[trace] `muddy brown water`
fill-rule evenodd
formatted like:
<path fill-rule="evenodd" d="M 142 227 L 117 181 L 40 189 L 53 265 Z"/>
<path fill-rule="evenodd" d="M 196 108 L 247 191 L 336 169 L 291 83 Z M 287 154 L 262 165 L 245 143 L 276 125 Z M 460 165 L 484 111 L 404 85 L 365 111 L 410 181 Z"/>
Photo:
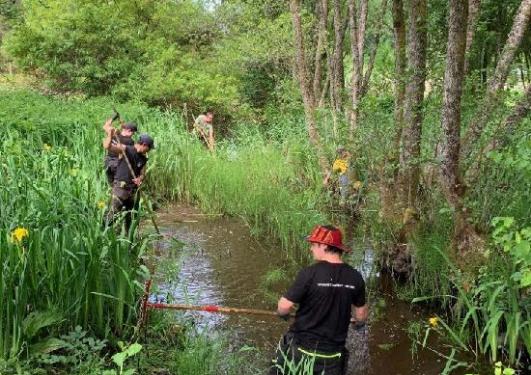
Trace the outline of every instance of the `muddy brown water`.
<path fill-rule="evenodd" d="M 204 214 L 190 207 L 172 206 L 158 212 L 157 223 L 165 237 L 159 246 L 155 279 L 156 291 L 150 298 L 172 303 L 189 303 L 201 305 L 218 305 L 232 307 L 274 310 L 278 297 L 288 285 L 276 285 L 277 290 L 267 292 L 263 281 L 268 271 L 282 266 L 279 249 L 257 241 L 252 237 L 249 229 L 241 219 Z M 402 375 L 407 374 L 430 375 L 440 374 L 445 365 L 439 356 L 428 350 L 420 350 L 413 356 L 407 330 L 409 323 L 415 320 L 427 320 L 426 314 L 412 309 L 409 304 L 398 300 L 385 282 L 378 281 L 378 274 L 373 274 L 376 280 L 372 301 L 378 301 L 379 307 L 371 306 L 374 318 L 366 331 L 350 332 L 347 346 L 351 352 L 351 364 L 348 375 L 364 374 L 373 375 Z M 199 326 L 207 330 L 226 332 L 229 336 L 233 348 L 248 346 L 256 347 L 267 357 L 272 355 L 279 338 L 288 329 L 288 323 L 274 317 L 227 315 L 198 312 L 187 312 Z M 372 253 L 367 249 L 356 257 L 361 260 L 351 264 L 361 270 L 366 279 L 371 272 Z M 185 244 L 179 251 L 164 251 L 171 247 L 172 238 Z"/>

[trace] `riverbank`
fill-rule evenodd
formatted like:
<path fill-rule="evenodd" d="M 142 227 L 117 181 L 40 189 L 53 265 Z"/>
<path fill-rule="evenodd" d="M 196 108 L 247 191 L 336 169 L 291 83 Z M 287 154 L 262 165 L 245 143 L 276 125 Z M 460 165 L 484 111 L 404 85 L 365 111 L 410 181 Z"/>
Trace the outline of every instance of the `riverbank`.
<path fill-rule="evenodd" d="M 6 270 L 1 279 L 4 304 L 0 310 L 1 326 L 10 327 L 0 339 L 0 350 L 7 361 L 16 361 L 32 357 L 29 347 L 45 342 L 47 354 L 63 353 L 58 340 L 80 326 L 85 335 L 108 341 L 106 355 L 121 351 L 118 341 L 131 339 L 137 316 L 135 306 L 142 291 L 141 281 L 149 276 L 138 260 L 149 248 L 155 238 L 117 237 L 111 231 L 101 232 L 101 217 L 108 195 L 101 173 L 101 122 L 110 112 L 110 99 L 62 99 L 25 91 L 7 91 L 0 94 L 2 175 L 8 176 L 0 182 L 2 215 L 0 223 L 4 233 L 0 245 L 9 250 L 0 254 Z M 142 132 L 147 131 L 156 136 L 157 148 L 150 156 L 146 196 L 158 202 L 180 201 L 198 206 L 203 214 L 243 218 L 253 237 L 275 245 L 268 254 L 281 264 L 265 276 L 270 284 L 289 279 L 289 272 L 310 260 L 300 233 L 306 233 L 314 224 L 326 222 L 343 223 L 356 254 L 361 254 L 366 242 L 379 251 L 391 243 L 395 227 L 381 216 L 377 182 L 367 158 L 356 159 L 355 166 L 362 171 L 364 188 L 356 225 L 330 210 L 332 203 L 323 190 L 315 159 L 301 132 L 300 120 L 271 125 L 267 132 L 251 124 L 241 124 L 232 137 L 220 141 L 215 154 L 206 153 L 198 141 L 186 131 L 186 118 L 177 113 L 163 112 L 137 103 L 124 103 L 117 108 L 125 117 L 138 120 Z M 516 219 L 497 220 L 487 262 L 476 279 L 465 278 L 446 255 L 451 213 L 435 199 L 436 195 L 426 195 L 427 206 L 409 248 L 415 265 L 406 296 L 438 305 L 440 326 L 430 331 L 445 338 L 457 354 L 474 355 L 479 362 L 487 354 L 496 362 L 498 344 L 506 347 L 502 358 L 515 361 L 522 348 L 531 348 L 529 306 L 525 253 L 529 235 L 521 218 L 526 212 L 521 195 L 508 210 Z M 483 208 L 492 216 L 504 211 L 505 204 L 491 202 Z M 36 331 L 25 328 L 36 317 L 43 320 Z M 504 191 L 514 195 L 519 185 L 513 184 Z M 427 328 L 424 323 L 417 332 L 421 338 Z M 48 316 L 41 313 L 51 310 L 58 311 L 58 315 Z M 505 170 L 504 179 L 510 178 L 515 170 Z M 490 198 L 499 199 L 500 192 L 493 192 Z M 106 367 L 114 367 L 107 356 Z"/>

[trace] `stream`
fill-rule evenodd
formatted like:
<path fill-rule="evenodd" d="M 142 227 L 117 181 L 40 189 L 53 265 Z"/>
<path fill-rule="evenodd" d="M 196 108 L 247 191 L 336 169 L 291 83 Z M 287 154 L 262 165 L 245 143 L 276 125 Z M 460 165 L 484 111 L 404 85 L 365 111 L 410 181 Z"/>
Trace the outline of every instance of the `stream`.
<path fill-rule="evenodd" d="M 156 221 L 165 238 L 158 244 L 157 269 L 154 279 L 158 289 L 150 298 L 165 302 L 275 310 L 278 297 L 286 290 L 289 282 L 273 283 L 274 291 L 264 287 L 264 279 L 270 270 L 282 268 L 280 250 L 253 238 L 247 225 L 240 219 L 203 214 L 191 207 L 171 206 L 159 211 Z M 374 375 L 403 375 L 407 374 L 434 375 L 442 373 L 445 362 L 430 350 L 419 350 L 412 354 L 407 328 L 411 321 L 427 320 L 428 316 L 419 309 L 412 309 L 409 304 L 397 299 L 392 290 L 392 282 L 377 273 L 371 275 L 373 258 L 372 250 L 366 249 L 357 261 L 348 261 L 361 272 L 366 280 L 373 277 L 370 305 L 372 318 L 368 329 L 361 332 L 349 332 L 347 346 L 351 353 L 349 375 L 363 374 Z M 227 333 L 233 348 L 248 346 L 256 347 L 265 356 L 272 356 L 278 340 L 288 327 L 288 323 L 274 317 L 242 315 L 229 315 L 200 312 L 187 312 L 199 326 L 206 330 Z M 179 251 L 164 251 L 171 247 L 172 238 L 184 244 Z"/>

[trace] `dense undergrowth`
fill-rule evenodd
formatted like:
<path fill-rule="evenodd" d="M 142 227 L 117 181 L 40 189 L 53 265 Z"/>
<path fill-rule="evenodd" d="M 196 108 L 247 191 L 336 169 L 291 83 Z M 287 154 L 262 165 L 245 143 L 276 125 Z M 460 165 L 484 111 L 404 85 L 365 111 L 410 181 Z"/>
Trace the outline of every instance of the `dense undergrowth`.
<path fill-rule="evenodd" d="M 101 229 L 101 216 L 109 195 L 102 174 L 101 126 L 114 104 L 110 98 L 89 99 L 55 98 L 24 91 L 2 91 L 0 95 L 1 178 L 0 183 L 0 261 L 3 270 L 0 276 L 2 305 L 0 309 L 0 356 L 4 358 L 27 358 L 39 352 L 61 350 L 62 340 L 56 339 L 80 326 L 90 334 L 109 341 L 117 351 L 117 340 L 130 338 L 136 322 L 136 305 L 147 270 L 137 261 L 149 245 L 149 238 L 122 237 Z M 451 212 L 436 188 L 423 181 L 421 223 L 412 241 L 413 273 L 402 294 L 408 298 L 435 301 L 442 309 L 441 319 L 455 324 L 439 325 L 439 332 L 460 350 L 473 352 L 480 358 L 485 354 L 495 361 L 503 346 L 502 359 L 514 364 L 531 346 L 529 287 L 529 185 L 531 158 L 529 154 L 529 134 L 523 133 L 507 147 L 491 155 L 481 165 L 481 175 L 469 196 L 473 219 L 489 241 L 490 254 L 473 279 L 454 268 L 446 253 L 451 235 Z M 274 116 L 274 121 L 262 129 L 255 124 L 239 124 L 228 138 L 218 142 L 216 152 L 209 154 L 187 130 L 187 119 L 177 113 L 154 110 L 136 102 L 117 105 L 124 118 L 137 121 L 142 131 L 153 134 L 158 148 L 150 154 L 147 189 L 151 198 L 161 202 L 177 200 L 193 203 L 206 212 L 239 216 L 249 223 L 254 234 L 278 239 L 278 251 L 271 255 L 302 263 L 308 260 L 301 237 L 312 225 L 330 220 L 328 201 L 300 116 Z M 356 238 L 369 238 L 377 250 L 387 249 L 399 224 L 385 221 L 379 213 L 381 208 L 378 186 L 383 175 L 384 150 L 390 146 L 385 136 L 392 124 L 386 98 L 364 102 L 364 117 L 354 149 L 354 167 L 363 186 L 363 197 L 358 203 Z M 346 125 L 330 123 L 324 115 L 319 124 L 324 134 L 330 159 L 345 131 Z M 427 131 L 436 134 L 438 117 L 427 115 Z M 495 229 L 504 226 L 491 237 L 493 219 L 500 216 L 512 217 L 510 223 L 498 220 Z M 432 143 L 428 142 L 423 146 L 425 158 L 434 164 Z"/>

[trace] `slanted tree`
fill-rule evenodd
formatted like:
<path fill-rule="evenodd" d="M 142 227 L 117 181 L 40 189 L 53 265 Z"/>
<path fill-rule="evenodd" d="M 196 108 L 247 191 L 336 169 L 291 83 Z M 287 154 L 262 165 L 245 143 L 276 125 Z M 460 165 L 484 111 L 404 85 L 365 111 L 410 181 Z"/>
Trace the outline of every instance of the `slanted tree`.
<path fill-rule="evenodd" d="M 485 160 L 485 156 L 490 152 L 500 148 L 506 146 L 513 135 L 519 123 L 529 115 L 531 104 L 531 85 L 528 85 L 520 100 L 517 103 L 512 110 L 498 125 L 493 137 L 477 156 L 470 163 L 470 167 L 466 170 L 465 179 L 465 185 L 470 186 L 477 182 L 480 172 L 481 162 Z"/>
<path fill-rule="evenodd" d="M 490 119 L 494 108 L 499 103 L 500 93 L 503 89 L 508 76 L 510 67 L 515 57 L 517 51 L 528 29 L 531 16 L 531 0 L 522 0 L 515 16 L 512 28 L 509 34 L 505 45 L 498 60 L 494 73 L 490 78 L 487 84 L 487 90 L 482 103 L 478 107 L 478 111 L 469 125 L 463 141 L 463 146 L 461 152 L 461 156 L 464 160 L 469 157 L 475 144 L 481 136 L 483 131 Z"/>

